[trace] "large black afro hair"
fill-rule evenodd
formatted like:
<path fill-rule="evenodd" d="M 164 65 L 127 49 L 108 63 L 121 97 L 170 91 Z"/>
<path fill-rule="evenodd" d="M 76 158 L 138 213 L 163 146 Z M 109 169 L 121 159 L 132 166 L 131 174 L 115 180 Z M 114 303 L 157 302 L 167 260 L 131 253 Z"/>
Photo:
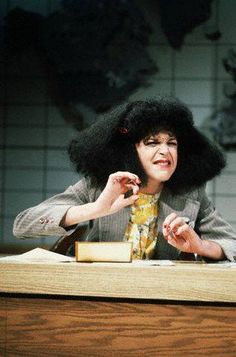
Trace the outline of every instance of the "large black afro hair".
<path fill-rule="evenodd" d="M 154 99 L 134 101 L 120 106 L 106 114 L 92 125 L 79 133 L 77 139 L 72 141 L 69 148 L 70 157 L 72 161 L 76 166 L 77 171 L 90 178 L 93 185 L 103 187 L 111 173 L 118 171 L 129 171 L 137 174 L 140 178 L 143 185 L 147 182 L 147 177 L 136 152 L 135 144 L 149 135 L 155 134 L 161 130 L 168 130 L 176 136 L 178 143 L 178 162 L 176 170 L 170 179 L 164 184 L 174 193 L 184 192 L 200 186 L 220 173 L 225 164 L 224 156 L 220 150 L 195 128 L 191 111 L 180 101 L 172 97 L 159 97 Z"/>

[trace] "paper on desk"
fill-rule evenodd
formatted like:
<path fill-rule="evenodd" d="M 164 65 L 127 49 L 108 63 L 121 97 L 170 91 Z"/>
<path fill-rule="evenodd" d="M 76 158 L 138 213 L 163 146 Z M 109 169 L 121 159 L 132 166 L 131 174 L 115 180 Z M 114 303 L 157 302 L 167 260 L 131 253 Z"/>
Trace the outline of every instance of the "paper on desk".
<path fill-rule="evenodd" d="M 140 260 L 136 259 L 129 262 L 89 262 L 90 265 L 96 265 L 101 266 L 99 265 L 106 266 L 110 266 L 114 265 L 118 263 L 120 265 L 127 265 L 144 267 L 149 266 L 172 266 L 176 265 L 175 262 L 174 262 L 170 260 Z M 80 264 L 80 263 L 81 262 L 77 263 Z M 84 264 L 83 262 L 82 264 Z"/>
<path fill-rule="evenodd" d="M 70 257 L 60 254 L 56 253 L 40 248 L 36 248 L 32 250 L 22 254 L 4 257 L 0 259 L 0 261 L 9 262 L 50 262 L 68 262 L 75 261 L 75 257 Z"/>
<path fill-rule="evenodd" d="M 134 260 L 133 259 L 132 264 L 139 266 L 172 266 L 176 264 L 173 261 L 169 260 Z"/>

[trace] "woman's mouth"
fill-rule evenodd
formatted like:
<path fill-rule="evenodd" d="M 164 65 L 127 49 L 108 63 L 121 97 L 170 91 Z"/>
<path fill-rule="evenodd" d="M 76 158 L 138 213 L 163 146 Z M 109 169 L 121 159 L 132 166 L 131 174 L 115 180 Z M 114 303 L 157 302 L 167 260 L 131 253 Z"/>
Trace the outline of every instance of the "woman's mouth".
<path fill-rule="evenodd" d="M 157 165 L 164 168 L 170 166 L 171 163 L 170 160 L 166 160 L 160 159 L 162 160 L 157 160 L 152 164 Z"/>

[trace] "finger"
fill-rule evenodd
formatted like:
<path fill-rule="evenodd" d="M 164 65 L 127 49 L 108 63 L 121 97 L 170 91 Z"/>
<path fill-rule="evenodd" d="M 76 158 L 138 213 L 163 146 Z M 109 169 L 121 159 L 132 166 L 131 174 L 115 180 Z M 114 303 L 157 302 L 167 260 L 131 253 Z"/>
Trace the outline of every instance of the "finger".
<path fill-rule="evenodd" d="M 130 179 L 125 177 L 122 178 L 118 181 L 122 184 L 124 184 L 137 185 L 136 181 L 134 179 Z"/>
<path fill-rule="evenodd" d="M 138 184 L 139 183 L 141 182 L 138 176 L 132 173 L 128 172 L 125 172 L 119 171 L 115 173 L 114 173 L 109 176 L 109 180 L 110 179 L 115 182 L 120 181 L 125 178 L 130 180 L 133 181 Z"/>
<path fill-rule="evenodd" d="M 124 199 L 124 206 L 128 206 L 134 204 L 134 202 L 140 197 L 137 195 L 133 195 L 129 197 Z"/>
<path fill-rule="evenodd" d="M 135 180 L 131 180 L 128 178 L 123 178 L 120 180 L 120 184 L 127 188 L 127 189 L 132 190 L 135 188 L 139 190 L 139 187 L 136 182 L 133 181 Z"/>
<path fill-rule="evenodd" d="M 184 230 L 186 230 L 188 226 L 186 222 L 186 217 L 179 217 L 177 214 L 173 213 L 169 215 L 163 225 L 163 234 L 167 235 L 171 233 L 172 231 L 175 235 L 178 229 L 178 228 L 184 226 Z M 169 221 L 171 223 L 167 224 L 166 221 L 168 222 Z"/>
<path fill-rule="evenodd" d="M 174 232 L 171 230 L 167 230 L 166 234 L 163 234 L 165 239 L 168 241 L 170 239 L 174 239 L 178 238 L 176 237 Z"/>
<path fill-rule="evenodd" d="M 169 226 L 171 222 L 175 219 L 176 219 L 177 215 L 176 213 L 172 213 L 166 217 L 163 223 L 163 235 L 166 236 L 167 236 L 169 231 L 170 231 Z"/>
<path fill-rule="evenodd" d="M 169 238 L 173 238 L 174 240 L 175 236 L 175 233 L 171 230 L 169 229 L 169 225 L 167 228 L 163 228 L 163 235 L 166 240 L 171 239 Z"/>
<path fill-rule="evenodd" d="M 179 227 L 178 228 L 175 233 L 175 235 L 179 236 L 188 231 L 192 230 L 191 226 L 190 228 L 189 225 L 185 223 L 185 224 Z"/>
<path fill-rule="evenodd" d="M 170 236 L 169 235 L 167 240 L 168 244 L 169 244 L 174 247 L 177 248 L 177 243 L 176 239 Z"/>
<path fill-rule="evenodd" d="M 128 190 L 132 190 L 133 192 L 133 194 L 137 194 L 138 193 L 140 188 L 139 187 L 138 185 L 130 184 L 125 184 L 125 186 L 127 189 Z"/>
<path fill-rule="evenodd" d="M 168 226 L 177 216 L 177 214 L 173 212 L 174 213 L 169 214 L 165 219 L 163 223 L 164 226 Z"/>
<path fill-rule="evenodd" d="M 131 179 L 140 180 L 138 176 L 137 175 L 127 171 L 117 171 L 119 172 L 115 173 L 115 175 L 117 174 L 119 176 L 125 177 L 129 177 Z"/>
<path fill-rule="evenodd" d="M 136 195 L 138 194 L 139 190 L 140 189 L 138 185 L 134 185 L 133 190 L 133 194 Z"/>
<path fill-rule="evenodd" d="M 169 230 L 176 231 L 178 228 L 179 227 L 186 224 L 183 220 L 182 217 L 178 217 L 178 215 L 169 225 L 169 227 L 168 225 Z"/>

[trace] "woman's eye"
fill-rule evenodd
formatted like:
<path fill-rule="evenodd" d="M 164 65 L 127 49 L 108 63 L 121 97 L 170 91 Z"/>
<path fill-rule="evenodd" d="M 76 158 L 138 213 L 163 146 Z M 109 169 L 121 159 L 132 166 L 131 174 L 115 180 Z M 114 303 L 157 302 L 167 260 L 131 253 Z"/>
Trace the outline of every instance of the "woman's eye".
<path fill-rule="evenodd" d="M 148 146 L 155 147 L 153 146 L 161 145 L 162 142 L 161 142 L 157 140 L 149 140 L 144 144 L 147 146 Z M 177 146 L 177 141 L 169 141 L 171 142 L 166 142 L 166 145 L 173 146 Z"/>
<path fill-rule="evenodd" d="M 156 141 L 149 141 L 145 144 L 149 146 L 154 146 L 158 144 L 158 142 Z"/>

